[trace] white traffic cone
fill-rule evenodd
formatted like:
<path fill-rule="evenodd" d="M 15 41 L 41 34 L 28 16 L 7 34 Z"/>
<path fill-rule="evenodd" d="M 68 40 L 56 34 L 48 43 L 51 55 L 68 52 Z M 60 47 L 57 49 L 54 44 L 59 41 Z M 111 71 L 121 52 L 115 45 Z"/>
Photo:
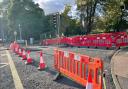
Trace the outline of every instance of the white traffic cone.
<path fill-rule="evenodd" d="M 20 56 L 22 52 L 21 49 L 22 48 L 19 48 L 19 52 L 18 55 Z"/>
<path fill-rule="evenodd" d="M 92 79 L 91 72 L 89 72 L 88 79 L 86 87 L 86 89 L 93 89 Z"/>
<path fill-rule="evenodd" d="M 26 53 L 24 49 L 23 48 L 22 60 L 27 60 Z"/>
<path fill-rule="evenodd" d="M 16 46 L 15 51 L 16 55 L 18 52 L 18 48 Z"/>
<path fill-rule="evenodd" d="M 40 52 L 40 61 L 39 65 L 38 70 L 44 70 L 46 67 L 46 65 L 43 58 L 43 54 L 44 53 Z"/>
<path fill-rule="evenodd" d="M 31 64 L 32 62 L 32 58 L 30 56 L 30 51 L 27 51 L 27 62 L 26 60 L 25 64 Z"/>

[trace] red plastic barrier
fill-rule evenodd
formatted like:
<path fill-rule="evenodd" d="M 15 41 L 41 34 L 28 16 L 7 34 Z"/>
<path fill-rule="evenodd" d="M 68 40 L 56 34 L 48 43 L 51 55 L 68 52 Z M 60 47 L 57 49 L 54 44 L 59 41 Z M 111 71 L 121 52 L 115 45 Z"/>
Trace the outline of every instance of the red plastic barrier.
<path fill-rule="evenodd" d="M 112 33 L 107 33 L 97 34 L 85 35 L 81 36 L 67 37 L 63 37 L 51 39 L 47 39 L 42 41 L 42 44 L 45 45 L 61 44 L 67 44 L 73 46 L 77 46 L 81 47 L 83 46 L 90 47 L 94 46 L 92 47 L 103 47 L 110 48 L 114 46 L 114 47 L 117 46 L 117 47 L 124 46 L 128 45 L 126 42 L 123 42 L 124 41 L 120 39 L 122 39 L 121 36 L 124 36 L 125 38 L 126 41 L 126 37 L 125 36 L 128 34 L 125 32 L 114 32 Z M 116 40 L 119 40 L 122 41 L 122 43 L 120 43 Z"/>
<path fill-rule="evenodd" d="M 93 41 L 96 42 L 95 45 L 95 47 L 102 47 L 111 48 L 112 46 L 112 41 L 111 37 L 107 36 L 97 36 L 95 40 Z"/>
<path fill-rule="evenodd" d="M 86 86 L 87 82 L 88 73 L 91 72 L 93 79 L 93 86 L 94 88 L 92 89 L 102 89 L 102 75 L 103 65 L 102 60 L 101 60 L 98 58 L 91 58 L 88 56 L 84 55 L 76 54 L 72 52 L 69 52 L 55 49 L 54 52 L 54 65 L 56 70 L 60 73 L 71 79 L 80 84 L 84 86 Z"/>
<path fill-rule="evenodd" d="M 123 36 L 118 36 L 116 39 L 116 47 L 127 46 L 128 44 L 128 35 L 121 35 Z"/>

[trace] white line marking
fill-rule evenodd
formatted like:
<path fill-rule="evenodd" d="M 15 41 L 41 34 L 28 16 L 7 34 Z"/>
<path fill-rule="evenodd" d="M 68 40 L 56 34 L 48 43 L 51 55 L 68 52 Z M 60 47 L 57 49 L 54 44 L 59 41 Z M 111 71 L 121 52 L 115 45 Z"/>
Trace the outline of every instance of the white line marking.
<path fill-rule="evenodd" d="M 15 86 L 16 89 L 24 89 L 21 81 L 15 66 L 11 56 L 8 50 L 6 50 L 7 55 L 9 64 L 10 66 L 11 71 L 13 79 Z"/>
<path fill-rule="evenodd" d="M 0 55 L 1 57 L 6 56 L 6 54 L 2 54 Z"/>
<path fill-rule="evenodd" d="M 8 65 L 8 63 L 0 63 L 0 65 L 3 65 L 1 66 L 0 67 L 0 69 Z"/>

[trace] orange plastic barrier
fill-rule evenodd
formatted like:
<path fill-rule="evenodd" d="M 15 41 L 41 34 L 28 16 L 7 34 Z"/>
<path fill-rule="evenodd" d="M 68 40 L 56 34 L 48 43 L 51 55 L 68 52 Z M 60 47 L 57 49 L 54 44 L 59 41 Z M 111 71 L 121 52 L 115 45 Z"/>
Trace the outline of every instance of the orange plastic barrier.
<path fill-rule="evenodd" d="M 92 79 L 94 89 L 102 89 L 102 77 L 103 65 L 102 60 L 101 60 L 98 58 L 91 58 L 88 56 L 84 55 L 76 54 L 72 52 L 63 51 L 61 50 L 55 49 L 54 52 L 54 66 L 57 71 L 63 75 L 69 78 L 82 85 L 82 86 L 86 86 L 87 82 L 88 73 L 91 72 L 93 80 Z"/>

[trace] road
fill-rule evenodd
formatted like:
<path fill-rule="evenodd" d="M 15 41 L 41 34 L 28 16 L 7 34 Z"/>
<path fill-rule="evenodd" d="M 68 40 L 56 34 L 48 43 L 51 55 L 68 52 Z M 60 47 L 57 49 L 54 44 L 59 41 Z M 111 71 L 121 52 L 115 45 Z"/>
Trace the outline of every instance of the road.
<path fill-rule="evenodd" d="M 0 83 L 0 89 L 18 89 L 22 89 L 22 85 L 24 89 L 85 89 L 80 85 L 71 80 L 64 77 L 61 79 L 57 81 L 53 81 L 54 78 L 57 72 L 56 71 L 53 66 L 54 63 L 53 58 L 53 51 L 55 47 L 50 46 L 46 47 L 40 46 L 42 47 L 38 47 L 34 46 L 34 47 L 28 49 L 34 49 L 31 53 L 31 55 L 29 55 L 33 58 L 33 62 L 34 61 L 32 65 L 25 65 L 25 61 L 21 60 L 22 59 L 10 51 L 5 50 L 3 47 L 0 47 Z M 74 52 L 88 55 L 92 57 L 100 57 L 104 62 L 104 70 L 107 70 L 108 72 L 107 77 L 105 78 L 107 86 L 107 89 L 115 89 L 114 85 L 112 81 L 111 72 L 111 68 L 109 56 L 112 52 L 113 50 L 98 49 L 90 48 L 84 48 L 70 47 L 64 48 L 66 47 L 61 47 L 61 49 Z M 39 57 L 39 50 L 42 50 L 44 54 L 43 53 L 44 60 L 47 65 L 47 68 L 44 70 L 46 71 L 39 71 L 37 70 L 39 63 L 40 58 Z M 17 85 L 21 87 L 19 88 L 17 86 Z M 18 80 L 17 79 L 18 77 L 20 79 Z M 18 81 L 22 81 L 20 82 L 16 82 Z M 11 63 L 10 61 L 11 59 Z M 16 78 L 14 77 L 16 76 Z M 16 72 L 16 75 L 15 74 Z"/>
<path fill-rule="evenodd" d="M 0 89 L 15 89 L 15 88 L 12 75 L 11 72 L 11 71 L 8 60 L 7 56 L 6 51 L 3 47 L 0 47 Z"/>
<path fill-rule="evenodd" d="M 0 47 L 0 64 L 0 89 L 83 89 L 83 87 L 82 86 L 78 84 L 73 81 L 69 80 L 69 79 L 64 77 L 60 80 L 56 81 L 53 81 L 54 78 L 57 73 L 54 69 L 53 64 L 53 56 L 51 55 L 44 55 L 45 61 L 47 65 L 47 69 L 46 67 L 45 71 L 40 71 L 36 68 L 38 68 L 39 60 L 38 52 L 35 52 L 35 51 L 31 53 L 33 58 L 34 63 L 31 65 L 25 65 L 25 61 L 21 60 L 22 59 L 13 53 L 4 49 L 3 47 Z M 22 82 L 19 82 L 20 81 Z"/>

